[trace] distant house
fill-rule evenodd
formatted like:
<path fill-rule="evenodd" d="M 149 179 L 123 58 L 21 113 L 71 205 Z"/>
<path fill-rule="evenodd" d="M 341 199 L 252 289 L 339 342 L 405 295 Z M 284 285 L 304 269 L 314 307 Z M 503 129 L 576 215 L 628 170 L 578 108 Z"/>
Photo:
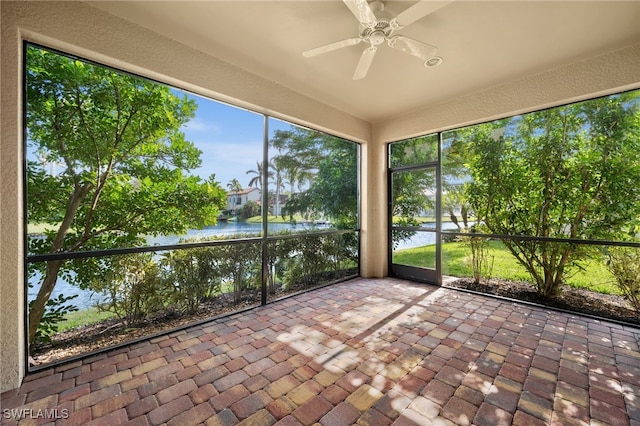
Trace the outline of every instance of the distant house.
<path fill-rule="evenodd" d="M 227 192 L 227 209 L 235 212 L 242 208 L 248 201 L 252 201 L 260 204 L 261 198 L 261 191 L 257 188 L 253 187 L 249 187 L 242 190 L 238 192 Z"/>

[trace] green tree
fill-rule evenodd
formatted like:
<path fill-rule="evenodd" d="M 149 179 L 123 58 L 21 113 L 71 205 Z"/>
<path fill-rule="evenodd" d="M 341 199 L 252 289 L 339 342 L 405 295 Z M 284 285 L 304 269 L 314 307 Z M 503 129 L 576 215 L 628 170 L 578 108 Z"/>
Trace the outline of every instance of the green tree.
<path fill-rule="evenodd" d="M 417 165 L 433 162 L 438 160 L 438 138 L 436 134 L 413 138 L 391 144 L 389 148 L 390 167 Z"/>
<path fill-rule="evenodd" d="M 291 168 L 299 168 L 308 172 L 314 174 L 317 169 L 318 163 L 326 153 L 326 149 L 331 148 L 331 141 L 340 141 L 340 139 L 333 137 L 315 130 L 292 126 L 289 130 L 277 130 L 269 142 L 271 147 L 278 151 L 277 157 L 286 157 L 285 164 Z"/>
<path fill-rule="evenodd" d="M 343 140 L 327 140 L 331 147 L 322 159 L 318 161 L 317 173 L 311 182 L 309 188 L 293 195 L 286 205 L 285 212 L 289 214 L 299 213 L 304 214 L 319 212 L 334 222 L 338 228 L 352 228 L 357 226 L 358 198 L 358 166 L 357 145 Z"/>
<path fill-rule="evenodd" d="M 225 198 L 224 191 L 212 177 L 206 181 L 186 173 L 200 165 L 200 151 L 186 139 L 179 128 L 194 116 L 196 104 L 185 97 L 179 97 L 166 86 L 36 48 L 27 47 L 27 136 L 30 150 L 38 154 L 40 161 L 28 161 L 27 203 L 28 219 L 31 223 L 46 223 L 52 226 L 43 239 L 29 239 L 29 252 L 33 254 L 63 253 L 140 245 L 144 235 L 180 234 L 191 228 L 214 223 Z M 29 338 L 32 342 L 48 301 L 61 271 L 69 282 L 88 287 L 91 279 L 80 265 L 92 262 L 67 262 L 55 259 L 38 266 L 43 278 L 29 312 Z M 49 173 L 44 167 L 51 164 L 62 165 L 63 170 L 58 174 Z"/>
<path fill-rule="evenodd" d="M 273 177 L 271 184 L 275 187 L 275 191 L 273 195 L 274 199 L 274 209 L 273 214 L 277 216 L 282 212 L 280 210 L 281 192 L 284 188 L 284 167 L 285 157 L 281 156 L 276 156 L 269 162 L 269 166 L 272 171 L 269 175 Z"/>
<path fill-rule="evenodd" d="M 262 185 L 263 167 L 262 162 L 256 162 L 256 169 L 247 170 L 246 174 L 250 174 L 255 175 L 251 179 L 248 184 L 249 187 L 256 187 L 260 190 L 262 189 Z M 271 172 L 269 172 L 269 178 L 271 178 Z"/>
<path fill-rule="evenodd" d="M 236 212 L 236 206 L 241 203 L 240 202 L 238 195 L 243 189 L 243 188 L 238 179 L 234 178 L 226 185 L 229 190 L 233 195 L 232 208 L 232 212 Z"/>
<path fill-rule="evenodd" d="M 468 199 L 478 219 L 484 223 L 491 233 L 518 236 L 583 239 L 616 239 L 629 230 L 640 215 L 640 117 L 639 92 L 633 92 L 547 110 L 471 128 L 466 134 L 471 156 L 468 167 L 473 180 L 466 185 Z M 505 239 L 504 244 L 531 275 L 541 296 L 547 297 L 557 293 L 568 270 L 588 254 L 584 246 L 557 242 Z"/>
<path fill-rule="evenodd" d="M 357 144 L 313 130 L 293 126 L 289 129 L 276 131 L 270 141 L 270 146 L 279 152 L 273 159 L 283 171 L 284 179 L 289 183 L 291 194 L 282 213 L 291 215 L 298 213 L 306 217 L 322 214 L 336 222 L 339 227 L 351 228 L 357 225 L 357 192 L 358 188 L 357 153 Z"/>
<path fill-rule="evenodd" d="M 466 230 L 469 228 L 468 205 L 466 201 L 464 192 L 456 186 L 451 186 L 448 192 L 442 194 L 442 208 L 449 218 L 452 223 L 460 230 Z M 462 221 L 461 223 L 456 215 L 459 210 Z"/>
<path fill-rule="evenodd" d="M 442 148 L 442 177 L 441 181 L 442 189 L 442 209 L 444 214 L 447 214 L 451 222 L 455 224 L 459 231 L 469 230 L 470 224 L 470 208 L 465 191 L 465 183 L 470 180 L 469 172 L 467 167 L 470 155 L 467 144 L 465 142 L 466 138 L 459 137 L 460 133 L 464 133 L 468 129 L 461 129 L 443 133 Z"/>
<path fill-rule="evenodd" d="M 240 210 L 240 219 L 247 219 L 256 216 L 260 215 L 261 211 L 260 205 L 253 201 L 247 201 Z"/>

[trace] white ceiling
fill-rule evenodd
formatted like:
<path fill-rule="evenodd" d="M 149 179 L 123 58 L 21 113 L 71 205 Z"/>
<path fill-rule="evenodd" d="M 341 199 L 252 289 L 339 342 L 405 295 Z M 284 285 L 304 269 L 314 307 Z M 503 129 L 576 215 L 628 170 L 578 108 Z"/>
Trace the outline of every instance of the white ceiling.
<path fill-rule="evenodd" d="M 590 57 L 640 41 L 640 1 L 455 1 L 397 32 L 436 46 L 444 62 L 436 68 L 425 68 L 420 59 L 381 45 L 366 78 L 354 82 L 352 75 L 365 45 L 360 44 L 310 58 L 302 57 L 303 51 L 335 41 L 358 36 L 358 22 L 341 0 L 236 1 L 90 1 L 92 5 L 180 42 L 360 118 L 371 122 L 400 115 L 416 109 Z M 386 0 L 386 10 L 398 14 L 416 2 Z"/>

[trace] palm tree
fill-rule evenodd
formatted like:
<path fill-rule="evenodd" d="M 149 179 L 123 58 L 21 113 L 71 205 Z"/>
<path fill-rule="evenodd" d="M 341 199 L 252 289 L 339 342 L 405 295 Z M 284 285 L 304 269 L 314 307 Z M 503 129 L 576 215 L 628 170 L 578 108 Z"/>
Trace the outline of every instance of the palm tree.
<path fill-rule="evenodd" d="M 278 160 L 279 166 L 284 169 L 284 177 L 290 188 L 290 195 L 292 195 L 296 192 L 295 188 L 297 187 L 299 193 L 307 180 L 310 181 L 313 175 L 303 163 L 293 156 L 286 154 L 276 157 Z"/>
<path fill-rule="evenodd" d="M 288 183 L 290 187 L 290 197 L 295 193 L 295 186 L 297 182 L 300 187 L 302 178 L 302 171 L 299 165 L 291 165 L 285 170 L 286 179 L 286 183 Z"/>
<path fill-rule="evenodd" d="M 443 194 L 442 199 L 442 209 L 449 213 L 449 217 L 452 223 L 457 226 L 458 230 L 465 230 L 469 228 L 468 219 L 469 204 L 464 194 L 462 193 L 461 188 L 455 186 L 449 189 L 451 190 Z M 462 222 L 463 226 L 460 225 L 456 214 L 456 210 L 459 210 L 462 218 Z"/>
<path fill-rule="evenodd" d="M 234 196 L 232 204 L 232 211 L 236 212 L 235 211 L 235 207 L 238 203 L 238 199 L 237 197 L 239 192 L 240 192 L 244 189 L 238 180 L 238 179 L 233 178 L 227 185 L 230 191 Z"/>
<path fill-rule="evenodd" d="M 262 162 L 256 162 L 257 166 L 255 170 L 253 169 L 246 172 L 246 174 L 254 174 L 254 175 L 249 182 L 248 187 L 257 187 L 261 192 L 262 188 L 263 165 Z M 271 178 L 273 174 L 270 170 L 268 178 Z"/>
<path fill-rule="evenodd" d="M 283 174 L 284 170 L 281 157 L 274 157 L 269 164 L 269 167 L 273 169 L 273 173 L 269 172 L 271 177 L 275 176 L 275 198 L 274 215 L 278 215 L 280 213 L 279 209 L 280 197 L 280 192 L 284 187 L 284 178 Z"/>

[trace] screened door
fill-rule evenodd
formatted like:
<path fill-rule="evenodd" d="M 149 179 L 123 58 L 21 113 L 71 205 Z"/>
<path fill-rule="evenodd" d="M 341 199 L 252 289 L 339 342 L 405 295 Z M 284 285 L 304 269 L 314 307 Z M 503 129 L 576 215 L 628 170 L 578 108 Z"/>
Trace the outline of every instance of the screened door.
<path fill-rule="evenodd" d="M 440 201 L 437 189 L 439 185 L 438 148 L 437 136 L 429 136 L 391 144 L 389 151 L 389 223 L 390 235 L 389 260 L 392 275 L 425 282 L 437 284 L 441 282 L 440 275 Z"/>

